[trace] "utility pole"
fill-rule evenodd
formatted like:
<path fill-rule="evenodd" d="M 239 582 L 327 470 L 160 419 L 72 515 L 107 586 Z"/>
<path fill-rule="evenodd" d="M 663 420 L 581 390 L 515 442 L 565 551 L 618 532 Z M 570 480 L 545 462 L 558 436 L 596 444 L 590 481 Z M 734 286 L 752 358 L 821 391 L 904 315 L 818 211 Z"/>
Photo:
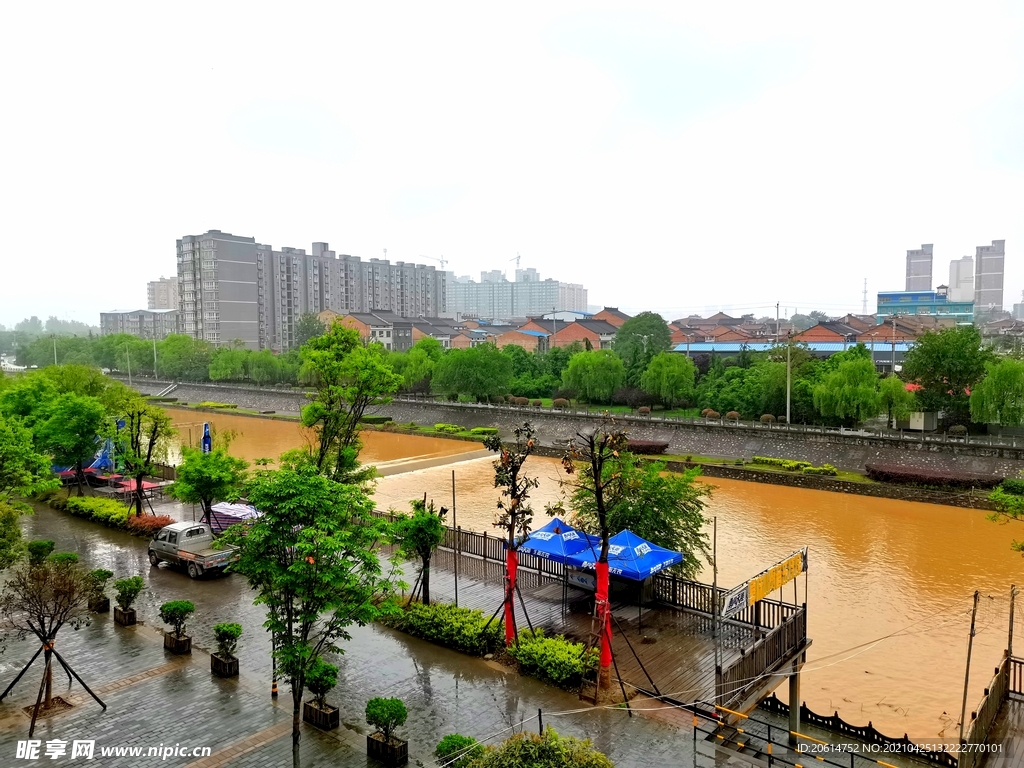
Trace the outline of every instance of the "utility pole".
<path fill-rule="evenodd" d="M 896 332 L 896 317 L 894 314 L 891 319 L 892 323 L 892 342 L 891 371 L 891 375 L 895 375 L 895 354 Z"/>
<path fill-rule="evenodd" d="M 968 648 L 962 709 L 960 720 L 960 744 L 964 743 L 966 709 L 968 692 L 969 674 L 970 670 L 973 641 L 975 634 L 975 625 L 979 599 L 979 591 L 975 590 L 973 600 L 973 605 Z"/>
<path fill-rule="evenodd" d="M 864 281 L 863 297 L 862 302 L 862 314 L 867 314 L 867 278 L 865 278 Z"/>
<path fill-rule="evenodd" d="M 786 418 L 787 430 L 790 430 L 791 418 L 791 350 L 792 332 L 787 334 L 787 378 L 786 401 Z"/>
<path fill-rule="evenodd" d="M 129 384 L 130 388 L 132 385 L 132 380 L 130 364 L 130 351 L 127 341 L 125 345 L 126 349 L 126 354 Z"/>
<path fill-rule="evenodd" d="M 549 351 L 554 348 L 555 344 L 555 340 L 557 321 L 557 317 L 556 310 L 553 306 L 552 313 L 552 337 L 551 342 L 549 345 Z"/>
<path fill-rule="evenodd" d="M 57 354 L 56 335 L 53 336 L 54 358 L 54 366 L 58 365 L 57 358 Z"/>
<path fill-rule="evenodd" d="M 779 314 L 780 303 L 777 301 L 776 308 L 776 323 L 775 344 L 777 345 L 779 342 L 780 329 L 779 326 L 780 319 Z"/>
<path fill-rule="evenodd" d="M 153 342 L 153 351 L 154 373 L 154 379 L 158 379 L 157 364 L 157 351 L 155 331 L 154 329 Z"/>

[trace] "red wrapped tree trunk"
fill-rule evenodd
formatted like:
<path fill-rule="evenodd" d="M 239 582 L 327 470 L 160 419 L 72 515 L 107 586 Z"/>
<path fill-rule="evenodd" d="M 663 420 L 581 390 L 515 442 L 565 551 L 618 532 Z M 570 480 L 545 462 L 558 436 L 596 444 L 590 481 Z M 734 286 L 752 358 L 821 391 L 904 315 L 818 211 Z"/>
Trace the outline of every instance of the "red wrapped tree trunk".
<path fill-rule="evenodd" d="M 609 568 L 607 562 L 597 562 L 596 567 L 596 593 L 595 597 L 598 609 L 598 614 L 601 631 L 600 653 L 598 685 L 599 689 L 610 687 L 612 658 L 610 614 L 609 609 Z"/>
<path fill-rule="evenodd" d="M 504 611 L 506 646 L 511 646 L 516 639 L 516 628 L 514 618 L 514 600 L 517 566 L 518 562 L 516 550 L 507 549 L 507 572 Z"/>

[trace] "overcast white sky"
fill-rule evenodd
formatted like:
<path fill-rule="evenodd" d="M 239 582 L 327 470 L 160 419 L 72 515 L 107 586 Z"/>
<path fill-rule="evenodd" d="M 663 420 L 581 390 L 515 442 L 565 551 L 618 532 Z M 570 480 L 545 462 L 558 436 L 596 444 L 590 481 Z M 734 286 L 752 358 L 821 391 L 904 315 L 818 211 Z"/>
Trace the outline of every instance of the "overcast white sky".
<path fill-rule="evenodd" d="M 906 249 L 935 243 L 935 283 L 946 282 L 949 262 L 996 238 L 1007 240 L 1006 307 L 1019 300 L 1024 268 L 1024 10 L 1009 3 L 762 3 L 386 3 L 250 3 L 4 3 L 0 12 L 0 98 L 0 190 L 4 247 L 0 262 L 0 322 L 9 325 L 32 313 L 97 323 L 100 310 L 145 306 L 145 281 L 174 273 L 175 239 L 215 228 L 281 247 L 326 240 L 339 252 L 401 260 L 444 256 L 458 275 L 514 266 L 515 253 L 544 276 L 585 284 L 592 303 L 658 309 L 672 316 L 721 308 L 769 314 L 769 307 L 859 311 L 865 276 L 872 310 L 876 290 L 902 290 Z"/>

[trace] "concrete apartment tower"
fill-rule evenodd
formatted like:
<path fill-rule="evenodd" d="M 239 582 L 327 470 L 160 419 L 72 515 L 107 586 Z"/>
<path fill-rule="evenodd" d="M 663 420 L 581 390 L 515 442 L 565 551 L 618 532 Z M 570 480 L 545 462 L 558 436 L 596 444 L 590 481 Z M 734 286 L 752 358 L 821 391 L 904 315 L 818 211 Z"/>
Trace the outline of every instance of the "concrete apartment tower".
<path fill-rule="evenodd" d="M 172 278 L 161 277 L 158 281 L 150 281 L 147 285 L 147 308 L 151 310 L 160 309 L 179 310 L 179 301 L 178 282 L 176 277 Z"/>
<path fill-rule="evenodd" d="M 238 339 L 249 349 L 260 349 L 259 306 L 263 300 L 260 284 L 260 272 L 263 266 L 258 257 L 257 245 L 254 238 L 234 236 L 214 229 L 201 235 L 186 236 L 177 241 L 177 264 L 180 298 L 180 322 L 183 333 L 214 344 L 229 343 Z"/>
<path fill-rule="evenodd" d="M 932 274 L 933 244 L 923 244 L 920 249 L 907 251 L 906 272 L 906 291 L 930 291 L 932 287 Z"/>
<path fill-rule="evenodd" d="M 974 299 L 976 316 L 979 312 L 991 313 L 1002 311 L 1003 302 L 1005 246 L 1005 240 L 994 240 L 990 246 L 977 246 L 975 261 Z"/>
<path fill-rule="evenodd" d="M 948 298 L 952 302 L 974 302 L 974 274 L 975 268 L 973 256 L 965 256 L 959 259 L 951 261 L 949 269 Z"/>

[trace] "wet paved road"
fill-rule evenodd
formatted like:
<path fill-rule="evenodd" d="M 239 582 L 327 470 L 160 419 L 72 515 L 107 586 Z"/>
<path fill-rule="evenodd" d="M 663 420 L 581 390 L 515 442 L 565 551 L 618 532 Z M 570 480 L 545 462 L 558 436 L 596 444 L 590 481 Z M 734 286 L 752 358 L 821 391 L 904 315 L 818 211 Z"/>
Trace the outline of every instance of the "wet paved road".
<path fill-rule="evenodd" d="M 140 620 L 159 627 L 157 606 L 170 599 L 191 599 L 198 608 L 188 629 L 197 647 L 212 647 L 212 625 L 222 621 L 239 621 L 245 629 L 239 648 L 243 678 L 238 685 L 210 678 L 205 655 L 195 654 L 192 664 L 112 692 L 107 714 L 86 702 L 45 726 L 50 734 L 86 732 L 90 727 L 113 739 L 168 743 L 185 739 L 219 748 L 241 736 L 264 733 L 266 745 L 231 760 L 230 765 L 287 765 L 290 746 L 286 732 L 265 731 L 289 716 L 287 692 L 282 685 L 280 707 L 270 705 L 269 639 L 261 627 L 263 618 L 242 578 L 236 575 L 192 581 L 180 571 L 151 567 L 146 556 L 146 542 L 42 507 L 24 521 L 27 538 L 53 538 L 59 550 L 77 551 L 87 568 L 108 567 L 119 577 L 141 574 L 148 585 L 136 605 Z M 305 765 L 367 765 L 364 750 L 354 746 L 366 731 L 362 708 L 372 696 L 400 696 L 411 713 L 402 733 L 410 740 L 410 755 L 431 766 L 433 746 L 447 733 L 459 732 L 483 739 L 525 719 L 527 731 L 536 728 L 537 708 L 545 710 L 544 721 L 564 733 L 589 738 L 620 767 L 693 764 L 692 731 L 653 717 L 628 718 L 624 710 L 593 710 L 557 716 L 581 707 L 577 698 L 479 659 L 473 659 L 379 626 L 355 628 L 340 660 L 338 685 L 328 699 L 339 707 L 349 742 L 304 729 Z M 158 641 L 143 642 L 137 632 L 115 627 L 108 617 L 101 617 L 85 630 L 63 629 L 58 647 L 67 647 L 69 659 L 89 682 L 100 686 L 167 663 Z M 28 727 L 16 714 L 5 729 L 0 720 L 0 765 L 15 764 L 6 758 Z M 0 659 L 0 680 L 8 681 L 35 646 L 15 642 Z M 31 703 L 36 685 L 21 683 L 18 704 Z M 5 703 L 0 713 L 12 712 Z"/>

